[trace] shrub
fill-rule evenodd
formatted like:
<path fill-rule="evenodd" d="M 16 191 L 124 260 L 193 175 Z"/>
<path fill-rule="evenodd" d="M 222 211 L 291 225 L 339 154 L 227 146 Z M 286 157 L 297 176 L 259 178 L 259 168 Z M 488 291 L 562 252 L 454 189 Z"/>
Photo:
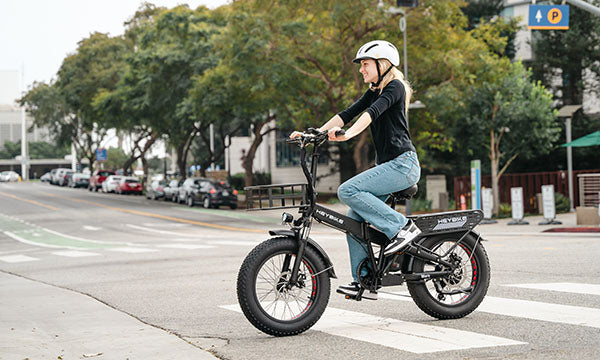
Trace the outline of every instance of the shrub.
<path fill-rule="evenodd" d="M 245 173 L 242 172 L 231 175 L 230 182 L 231 185 L 234 189 L 243 190 L 245 183 Z M 271 184 L 271 173 L 263 173 L 257 172 L 253 174 L 253 185 L 264 185 Z"/>
<path fill-rule="evenodd" d="M 569 199 L 560 193 L 556 192 L 554 196 L 555 196 L 555 199 L 556 213 L 565 213 L 569 212 Z"/>
<path fill-rule="evenodd" d="M 511 217 L 512 215 L 512 208 L 510 204 L 506 203 L 502 203 L 501 205 L 500 203 L 499 209 L 498 218 L 504 218 Z"/>

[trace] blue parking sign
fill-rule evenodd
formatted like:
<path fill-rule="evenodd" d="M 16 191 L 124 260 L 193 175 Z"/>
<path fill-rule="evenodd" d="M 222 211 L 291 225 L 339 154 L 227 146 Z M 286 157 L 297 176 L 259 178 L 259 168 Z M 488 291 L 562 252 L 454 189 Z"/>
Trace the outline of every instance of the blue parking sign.
<path fill-rule="evenodd" d="M 569 5 L 530 5 L 529 8 L 528 29 L 532 29 L 561 30 L 565 30 L 569 28 Z"/>
<path fill-rule="evenodd" d="M 107 150 L 104 148 L 98 148 L 95 153 L 96 159 L 96 161 L 102 162 L 107 160 Z"/>

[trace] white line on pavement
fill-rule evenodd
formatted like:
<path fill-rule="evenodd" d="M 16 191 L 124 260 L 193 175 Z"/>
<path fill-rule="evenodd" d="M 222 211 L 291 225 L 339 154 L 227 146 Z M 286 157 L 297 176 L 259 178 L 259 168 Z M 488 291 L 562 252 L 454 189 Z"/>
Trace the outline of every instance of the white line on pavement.
<path fill-rule="evenodd" d="M 459 350 L 474 348 L 519 345 L 526 343 L 504 338 L 455 329 L 403 321 L 391 318 L 385 318 L 357 312 L 333 308 L 327 308 L 319 321 L 311 329 L 334 335 L 372 343 L 414 353 L 426 353 Z M 238 304 L 219 307 L 229 310 L 241 312 Z"/>
<path fill-rule="evenodd" d="M 543 321 L 600 328 L 600 309 L 540 302 L 534 301 L 502 298 L 486 296 L 482 302 L 476 310 L 479 311 L 501 315 L 519 317 Z M 391 295 L 393 293 L 388 293 L 378 296 L 381 298 L 404 301 L 413 301 L 410 297 Z M 398 292 L 394 294 L 402 295 L 409 294 L 406 292 Z"/>
<path fill-rule="evenodd" d="M 157 233 L 167 235 L 173 235 L 185 237 L 187 236 L 192 237 L 198 237 L 198 235 L 190 234 L 185 234 L 170 231 L 162 230 L 155 229 L 131 224 L 126 224 L 126 227 L 127 226 L 134 229 L 140 230 Z"/>
<path fill-rule="evenodd" d="M 82 227 L 86 230 L 93 231 L 97 231 L 102 229 L 101 227 L 97 227 L 86 225 L 85 225 Z"/>
<path fill-rule="evenodd" d="M 157 245 L 157 247 L 164 248 L 186 249 L 191 249 L 189 250 L 198 249 L 205 249 L 214 248 L 214 246 L 207 245 L 187 244 L 164 244 L 162 245 Z"/>
<path fill-rule="evenodd" d="M 143 248 L 129 247 L 124 247 L 120 248 L 114 248 L 106 249 L 110 251 L 129 253 L 138 253 L 155 252 L 159 250 L 155 249 Z"/>
<path fill-rule="evenodd" d="M 69 257 L 83 257 L 98 256 L 101 254 L 90 252 L 82 251 L 78 251 L 72 250 L 74 251 L 62 251 L 52 252 L 52 254 L 60 256 Z"/>
<path fill-rule="evenodd" d="M 564 292 L 583 294 L 596 295 L 600 295 L 600 284 L 567 283 L 532 283 L 530 284 L 523 284 L 503 285 L 506 286 L 524 288 L 529 289 L 544 290 Z"/>
<path fill-rule="evenodd" d="M 239 241 L 223 240 L 219 240 L 217 241 L 206 241 L 207 244 L 220 245 L 243 246 L 254 246 L 261 242 L 259 241 Z"/>
<path fill-rule="evenodd" d="M 3 261 L 9 263 L 18 263 L 23 262 L 34 261 L 39 260 L 39 259 L 32 257 L 31 257 L 24 255 L 9 255 L 11 256 L 6 256 L 0 257 L 0 261 Z"/>

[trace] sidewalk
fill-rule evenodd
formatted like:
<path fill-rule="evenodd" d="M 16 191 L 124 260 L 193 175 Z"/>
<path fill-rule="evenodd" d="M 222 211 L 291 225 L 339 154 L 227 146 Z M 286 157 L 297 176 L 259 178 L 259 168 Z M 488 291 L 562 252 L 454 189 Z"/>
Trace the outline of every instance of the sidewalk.
<path fill-rule="evenodd" d="M 189 359 L 217 359 L 213 355 L 188 343 L 176 336 L 165 331 L 143 323 L 90 297 L 78 293 L 9 274 L 0 271 L 0 360 L 25 359 Z"/>

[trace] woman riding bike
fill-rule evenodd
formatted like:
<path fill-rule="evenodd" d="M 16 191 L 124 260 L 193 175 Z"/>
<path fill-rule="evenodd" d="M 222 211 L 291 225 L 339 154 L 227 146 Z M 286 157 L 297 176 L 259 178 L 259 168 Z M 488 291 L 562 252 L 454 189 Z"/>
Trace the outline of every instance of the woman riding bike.
<path fill-rule="evenodd" d="M 346 141 L 358 135 L 368 127 L 370 127 L 376 153 L 376 166 L 353 177 L 338 187 L 338 198 L 351 208 L 346 215 L 359 221 L 367 221 L 386 235 L 391 240 L 383 251 L 386 256 L 396 253 L 408 244 L 421 232 L 412 221 L 385 204 L 385 199 L 389 194 L 408 188 L 417 183 L 420 177 L 420 168 L 415 148 L 411 142 L 406 115 L 412 90 L 401 71 L 396 68 L 399 64 L 399 54 L 395 46 L 386 41 L 378 40 L 366 43 L 359 49 L 353 62 L 361 64 L 359 71 L 363 76 L 364 83 L 370 83 L 369 88 L 362 97 L 348 108 L 334 116 L 318 130 L 328 132 L 329 141 Z M 360 289 L 357 272 L 359 264 L 368 256 L 364 246 L 357 238 L 347 235 L 353 281 L 348 285 L 339 287 L 337 291 L 352 298 L 357 295 Z M 358 119 L 342 136 L 335 133 L 359 115 Z M 377 291 L 364 291 L 361 298 L 377 300 Z M 298 137 L 302 134 L 296 131 L 291 134 L 290 138 Z M 363 269 L 361 276 L 365 276 L 367 270 Z"/>

